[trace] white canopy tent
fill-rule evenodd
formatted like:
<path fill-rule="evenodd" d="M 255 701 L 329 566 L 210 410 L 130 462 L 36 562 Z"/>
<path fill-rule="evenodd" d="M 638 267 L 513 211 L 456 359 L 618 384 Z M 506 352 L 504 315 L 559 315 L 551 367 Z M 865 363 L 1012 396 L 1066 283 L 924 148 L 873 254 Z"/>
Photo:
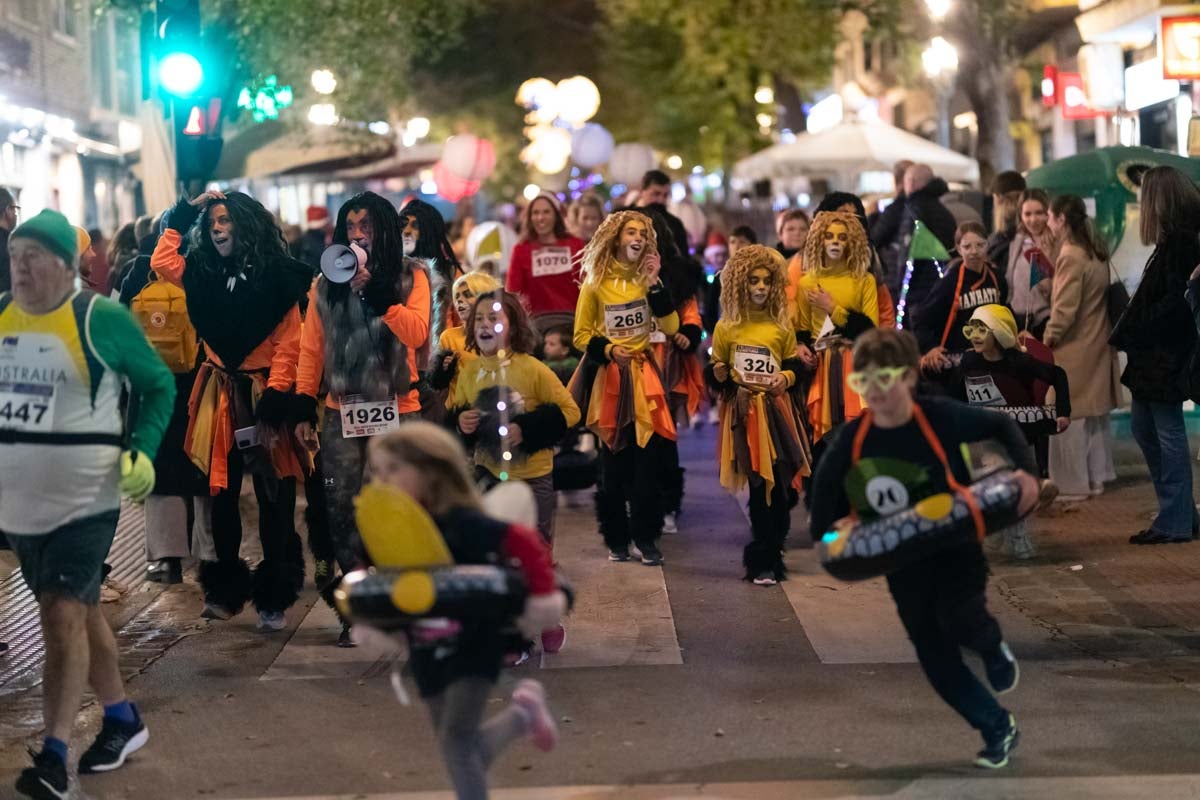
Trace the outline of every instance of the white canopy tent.
<path fill-rule="evenodd" d="M 847 189 L 857 189 L 857 176 L 865 172 L 890 172 L 897 161 L 906 160 L 928 164 L 936 174 L 948 181 L 973 183 L 979 180 L 978 164 L 975 160 L 881 121 L 848 120 L 816 134 L 801 134 L 792 143 L 774 145 L 738 162 L 733 169 L 733 178 L 745 181 L 784 180 L 801 176 L 827 178 Z"/>

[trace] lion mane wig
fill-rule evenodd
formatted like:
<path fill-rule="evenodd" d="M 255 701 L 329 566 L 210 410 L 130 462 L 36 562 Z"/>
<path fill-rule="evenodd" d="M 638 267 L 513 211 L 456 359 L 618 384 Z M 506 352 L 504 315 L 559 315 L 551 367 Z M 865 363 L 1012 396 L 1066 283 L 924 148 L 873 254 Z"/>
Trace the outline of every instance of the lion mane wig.
<path fill-rule="evenodd" d="M 866 235 L 856 214 L 849 212 L 825 211 L 819 213 L 814 217 L 805 246 L 804 259 L 805 271 L 825 272 L 824 234 L 832 223 L 841 223 L 847 227 L 849 242 L 846 257 L 851 273 L 857 278 L 861 278 L 869 272 L 871 261 L 871 254 Z"/>
<path fill-rule="evenodd" d="M 765 269 L 770 273 L 772 282 L 765 309 L 770 316 L 782 325 L 791 328 L 787 317 L 786 286 L 787 281 L 786 262 L 776 249 L 760 245 L 749 245 L 738 250 L 729 260 L 721 272 L 721 289 L 720 302 L 723 316 L 735 323 L 743 323 L 748 317 L 754 306 L 750 298 L 748 281 L 752 272 L 757 269 Z"/>
<path fill-rule="evenodd" d="M 582 281 L 584 285 L 595 286 L 602 281 L 619 248 L 621 232 L 628 221 L 639 221 L 645 226 L 647 234 L 647 247 L 643 252 L 639 266 L 639 281 L 648 287 L 649 283 L 641 266 L 644 265 L 646 256 L 651 252 L 657 253 L 657 239 L 652 221 L 647 215 L 635 210 L 624 210 L 611 213 L 603 221 L 589 242 L 580 254 Z"/>

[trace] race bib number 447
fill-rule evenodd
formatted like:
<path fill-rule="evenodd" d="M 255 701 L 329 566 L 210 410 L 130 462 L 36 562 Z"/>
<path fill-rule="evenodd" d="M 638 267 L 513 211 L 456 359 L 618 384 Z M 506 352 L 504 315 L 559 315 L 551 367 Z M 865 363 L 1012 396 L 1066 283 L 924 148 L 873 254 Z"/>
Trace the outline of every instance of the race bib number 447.
<path fill-rule="evenodd" d="M 29 432 L 48 432 L 52 430 L 54 414 L 55 388 L 49 384 L 29 383 L 0 382 L 0 429 L 12 429 Z"/>
<path fill-rule="evenodd" d="M 376 435 L 399 428 L 399 422 L 395 398 L 381 401 L 355 401 L 344 399 L 340 408 L 343 438 L 355 438 Z"/>
<path fill-rule="evenodd" d="M 733 368 L 740 377 L 742 382 L 749 385 L 765 385 L 771 382 L 773 376 L 779 373 L 781 367 L 769 348 L 739 344 L 735 346 L 733 356 Z"/>
<path fill-rule="evenodd" d="M 616 305 L 605 305 L 604 310 L 606 331 L 609 338 L 627 338 L 646 335 L 650 332 L 651 316 L 648 305 L 645 299 L 639 299 L 628 303 Z"/>
<path fill-rule="evenodd" d="M 569 248 L 563 247 L 543 247 L 534 252 L 532 258 L 532 277 L 544 277 L 571 272 L 571 256 Z"/>

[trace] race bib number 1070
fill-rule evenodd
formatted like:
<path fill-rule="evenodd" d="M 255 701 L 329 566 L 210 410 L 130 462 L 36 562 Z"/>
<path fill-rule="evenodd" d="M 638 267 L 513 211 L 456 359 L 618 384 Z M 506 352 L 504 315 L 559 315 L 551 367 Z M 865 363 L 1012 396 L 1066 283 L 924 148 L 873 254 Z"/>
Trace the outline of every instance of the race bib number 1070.
<path fill-rule="evenodd" d="M 736 373 L 740 375 L 742 383 L 750 385 L 764 385 L 770 383 L 774 375 L 780 371 L 779 365 L 769 348 L 745 345 L 735 345 L 733 357 L 733 366 Z"/>
<path fill-rule="evenodd" d="M 645 299 L 639 299 L 628 303 L 616 305 L 604 305 L 606 331 L 609 338 L 627 338 L 649 334 L 651 316 L 648 305 Z"/>
<path fill-rule="evenodd" d="M 399 428 L 399 420 L 396 408 L 396 400 L 392 399 L 374 402 L 364 401 L 355 401 L 344 399 L 340 408 L 343 438 L 356 438 L 381 434 Z"/>
<path fill-rule="evenodd" d="M 535 251 L 532 256 L 532 277 L 544 277 L 566 273 L 571 271 L 571 254 L 569 248 L 563 247 L 544 247 Z"/>
<path fill-rule="evenodd" d="M 55 388 L 50 384 L 28 383 L 0 382 L 0 429 L 12 429 L 28 432 L 48 432 L 52 430 L 54 414 Z"/>

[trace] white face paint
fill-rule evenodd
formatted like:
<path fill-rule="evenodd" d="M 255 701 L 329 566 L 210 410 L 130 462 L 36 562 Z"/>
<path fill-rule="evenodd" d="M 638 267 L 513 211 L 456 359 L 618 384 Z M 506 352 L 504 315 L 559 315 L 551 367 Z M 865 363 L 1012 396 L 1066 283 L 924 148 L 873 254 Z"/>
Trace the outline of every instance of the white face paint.
<path fill-rule="evenodd" d="M 636 264 L 645 250 L 648 243 L 646 227 L 642 222 L 635 220 L 630 220 L 623 228 L 620 235 L 620 247 L 624 254 L 627 263 Z"/>
<path fill-rule="evenodd" d="M 420 235 L 419 226 L 416 217 L 410 216 L 405 219 L 405 225 L 402 232 L 402 248 L 404 256 L 412 256 L 414 252 Z"/>

